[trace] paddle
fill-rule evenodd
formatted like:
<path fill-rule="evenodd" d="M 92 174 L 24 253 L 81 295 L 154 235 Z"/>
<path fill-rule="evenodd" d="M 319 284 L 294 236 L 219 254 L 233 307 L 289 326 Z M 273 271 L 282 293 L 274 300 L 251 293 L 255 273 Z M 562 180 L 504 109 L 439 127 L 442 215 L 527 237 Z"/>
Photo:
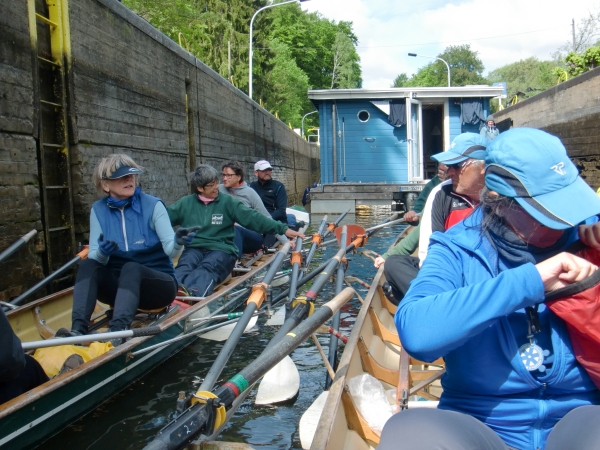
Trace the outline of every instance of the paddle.
<path fill-rule="evenodd" d="M 305 267 L 309 267 L 308 266 L 317 248 L 321 243 L 323 234 L 327 223 L 327 215 L 325 215 L 322 220 L 317 232 L 313 234 L 312 239 L 312 243 L 305 261 Z"/>
<path fill-rule="evenodd" d="M 23 301 L 25 299 L 53 280 L 61 275 L 65 272 L 70 268 L 81 260 L 87 258 L 88 254 L 88 246 L 86 245 L 81 252 L 78 253 L 77 256 L 51 274 L 47 277 L 25 292 L 11 301 L 10 304 L 17 305 L 21 304 Z"/>
<path fill-rule="evenodd" d="M 383 221 L 379 224 L 373 227 L 369 228 L 365 230 L 367 237 L 369 237 L 379 230 L 388 226 L 389 226 L 401 223 L 405 223 L 405 219 L 401 218 L 402 219 L 390 220 L 398 215 L 396 213 L 391 216 Z M 332 239 L 327 241 L 322 242 L 322 246 L 328 245 L 337 241 L 337 237 L 336 239 Z"/>
<path fill-rule="evenodd" d="M 175 450 L 184 448 L 197 436 L 201 434 L 208 436 L 216 429 L 222 425 L 226 419 L 225 409 L 232 406 L 237 397 L 244 394 L 247 389 L 286 356 L 294 350 L 320 326 L 328 320 L 342 306 L 352 298 L 354 290 L 347 288 L 316 311 L 295 329 L 293 333 L 288 334 L 267 353 L 263 353 L 240 372 L 212 392 L 204 391 L 198 391 L 192 399 L 192 405 L 179 416 L 161 429 L 153 441 L 144 447 L 145 450 Z"/>
<path fill-rule="evenodd" d="M 10 256 L 37 234 L 37 230 L 33 229 L 18 239 L 7 248 L 0 253 L 0 262 L 2 262 Z"/>
<path fill-rule="evenodd" d="M 44 348 L 63 345 L 71 345 L 82 344 L 91 342 L 104 341 L 115 338 L 129 338 L 145 336 L 150 336 L 158 334 L 163 331 L 160 326 L 152 326 L 150 327 L 138 328 L 130 330 L 111 332 L 61 338 L 54 338 L 40 341 L 22 342 L 22 347 L 24 351 L 33 350 L 39 348 Z"/>
<path fill-rule="evenodd" d="M 274 257 L 273 262 L 269 268 L 262 281 L 253 286 L 252 291 L 247 301 L 247 305 L 241 317 L 220 352 L 200 387 L 201 391 L 210 391 L 215 383 L 234 350 L 245 329 L 257 308 L 261 306 L 266 297 L 268 287 L 282 263 L 285 256 L 288 252 L 290 248 L 290 242 L 284 244 Z"/>
<path fill-rule="evenodd" d="M 350 208 L 344 212 L 333 222 L 329 224 L 327 229 L 325 231 L 322 236 L 324 238 L 328 236 L 328 235 L 336 230 L 340 222 L 343 220 L 350 210 Z"/>

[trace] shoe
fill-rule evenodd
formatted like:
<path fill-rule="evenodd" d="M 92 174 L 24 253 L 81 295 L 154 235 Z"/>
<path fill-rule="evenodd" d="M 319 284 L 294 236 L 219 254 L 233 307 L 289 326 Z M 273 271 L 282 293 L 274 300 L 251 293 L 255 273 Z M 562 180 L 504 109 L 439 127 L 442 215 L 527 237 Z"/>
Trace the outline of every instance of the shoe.
<path fill-rule="evenodd" d="M 179 297 L 187 297 L 192 296 L 185 286 L 181 285 L 178 288 L 176 296 Z"/>
<path fill-rule="evenodd" d="M 76 354 L 72 354 L 67 357 L 60 370 L 57 375 L 57 376 L 70 371 L 85 363 L 83 359 L 80 355 Z"/>
<path fill-rule="evenodd" d="M 101 341 L 104 342 L 108 342 L 112 344 L 115 348 L 122 344 L 126 342 L 127 338 L 111 338 L 113 339 L 108 339 Z M 127 329 L 123 329 L 109 328 L 107 331 L 107 333 L 122 331 L 127 331 Z"/>
<path fill-rule="evenodd" d="M 71 329 L 71 330 L 64 328 L 60 328 L 55 334 L 54 338 L 61 338 L 78 336 L 82 336 L 84 334 L 76 330 Z"/>
<path fill-rule="evenodd" d="M 399 300 L 394 296 L 392 288 L 390 284 L 387 281 L 383 283 L 382 288 L 383 291 L 388 300 L 392 303 L 397 306 L 399 304 Z"/>

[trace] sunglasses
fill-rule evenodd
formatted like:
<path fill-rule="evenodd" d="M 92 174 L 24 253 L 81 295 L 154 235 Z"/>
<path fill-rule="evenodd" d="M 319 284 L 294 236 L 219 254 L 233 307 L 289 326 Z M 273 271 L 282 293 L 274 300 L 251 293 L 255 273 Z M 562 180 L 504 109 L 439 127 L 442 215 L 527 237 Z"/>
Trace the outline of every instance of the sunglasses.
<path fill-rule="evenodd" d="M 447 168 L 450 169 L 454 169 L 455 171 L 459 171 L 468 166 L 476 162 L 476 160 L 466 160 L 461 162 L 453 164 L 447 164 Z"/>

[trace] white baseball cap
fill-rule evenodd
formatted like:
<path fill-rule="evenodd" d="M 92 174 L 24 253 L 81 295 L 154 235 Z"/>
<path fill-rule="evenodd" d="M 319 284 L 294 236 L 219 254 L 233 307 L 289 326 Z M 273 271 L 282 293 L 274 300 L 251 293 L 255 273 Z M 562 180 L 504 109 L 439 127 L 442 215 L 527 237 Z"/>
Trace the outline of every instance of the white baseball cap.
<path fill-rule="evenodd" d="M 268 169 L 272 169 L 272 167 L 268 161 L 264 160 L 259 160 L 261 161 L 256 162 L 254 166 L 254 170 L 257 171 L 263 171 Z"/>

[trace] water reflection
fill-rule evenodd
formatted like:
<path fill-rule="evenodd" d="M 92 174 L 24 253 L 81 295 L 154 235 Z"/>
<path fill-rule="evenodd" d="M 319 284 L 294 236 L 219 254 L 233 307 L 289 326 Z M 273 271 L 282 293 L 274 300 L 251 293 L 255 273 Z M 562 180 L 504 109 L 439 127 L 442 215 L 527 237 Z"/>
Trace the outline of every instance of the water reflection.
<path fill-rule="evenodd" d="M 178 392 L 182 390 L 188 392 L 198 387 L 201 377 L 207 373 L 223 344 L 205 340 L 198 340 L 104 404 L 42 445 L 43 449 L 56 450 L 65 448 L 99 450 L 110 446 L 110 450 L 142 449 L 174 415 Z M 254 406 L 253 401 L 256 391 L 256 387 L 234 415 L 220 436 L 219 441 L 245 442 L 256 447 L 271 449 L 301 448 L 298 432 L 298 424 L 301 416 L 324 389 L 326 372 L 320 356 L 312 340 L 307 340 L 291 354 L 300 374 L 300 391 L 296 399 L 286 404 L 274 406 Z M 219 383 L 226 381 L 259 355 L 275 332 L 274 328 L 263 325 L 266 319 L 262 315 L 259 320 L 260 333 L 244 334 L 222 375 Z M 376 225 L 391 214 L 389 207 L 361 208 L 354 214 L 348 214 L 341 224 L 355 223 L 365 228 Z M 356 254 L 348 256 L 349 264 L 347 275 L 357 277 L 369 282 L 376 273 L 372 261 L 364 256 Z M 396 225 L 381 230 L 368 241 L 366 248 L 383 254 L 404 226 Z M 342 309 L 340 331 L 346 335 L 350 333 L 361 303 L 354 299 Z M 336 253 L 338 244 L 330 244 L 322 251 L 317 251 L 311 263 L 313 269 Z M 321 293 L 318 303 L 329 301 L 334 295 L 334 286 L 328 284 Z M 319 341 L 327 354 L 329 336 L 321 335 Z M 368 290 L 356 283 L 352 285 L 363 298 Z M 311 217 L 313 230 L 317 228 L 322 217 Z M 337 218 L 329 215 L 328 221 L 333 221 Z M 299 293 L 304 293 L 308 286 L 304 286 Z M 340 352 L 344 349 L 341 343 Z"/>

